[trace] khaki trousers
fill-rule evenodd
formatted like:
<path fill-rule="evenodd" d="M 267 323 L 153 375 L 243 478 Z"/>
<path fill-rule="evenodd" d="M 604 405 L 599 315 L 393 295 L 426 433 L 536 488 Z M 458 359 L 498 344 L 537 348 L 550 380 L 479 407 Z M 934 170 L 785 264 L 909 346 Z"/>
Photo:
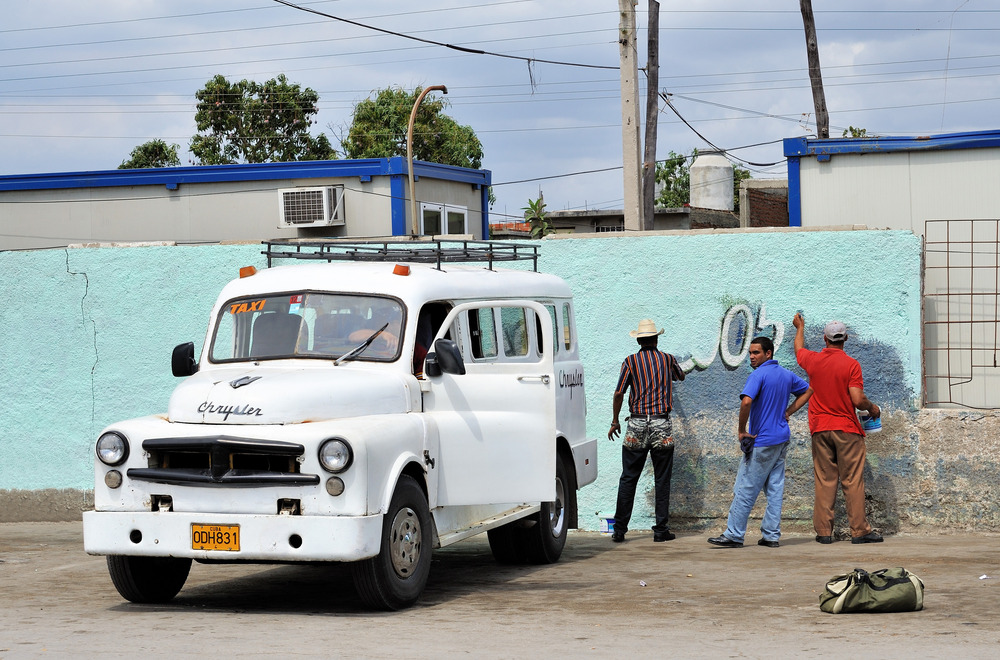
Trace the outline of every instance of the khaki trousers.
<path fill-rule="evenodd" d="M 865 491 L 863 473 L 866 457 L 865 441 L 863 436 L 843 431 L 823 431 L 812 434 L 812 448 L 815 490 L 814 511 L 814 529 L 818 536 L 831 536 L 833 531 L 834 511 L 838 481 L 842 487 L 852 537 L 864 536 L 873 530 L 866 520 L 865 501 Z"/>

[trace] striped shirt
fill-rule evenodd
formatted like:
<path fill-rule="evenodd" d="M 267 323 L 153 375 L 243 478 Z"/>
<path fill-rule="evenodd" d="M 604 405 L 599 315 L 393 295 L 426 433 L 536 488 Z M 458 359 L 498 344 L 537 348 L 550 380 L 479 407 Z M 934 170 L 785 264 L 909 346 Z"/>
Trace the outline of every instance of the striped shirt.
<path fill-rule="evenodd" d="M 624 394 L 626 389 L 630 389 L 628 402 L 630 413 L 634 415 L 666 415 L 672 410 L 672 390 L 673 366 L 677 364 L 675 358 L 671 355 L 650 347 L 641 349 L 636 353 L 627 357 L 623 363 L 615 394 Z"/>

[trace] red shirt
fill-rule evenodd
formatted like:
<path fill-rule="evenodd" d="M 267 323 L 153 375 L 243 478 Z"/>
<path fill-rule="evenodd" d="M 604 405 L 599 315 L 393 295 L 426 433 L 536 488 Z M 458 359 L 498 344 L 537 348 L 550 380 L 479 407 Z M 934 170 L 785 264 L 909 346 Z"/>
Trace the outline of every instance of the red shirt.
<path fill-rule="evenodd" d="M 826 347 L 819 353 L 802 348 L 796 354 L 797 362 L 807 373 L 813 393 L 808 403 L 808 416 L 810 432 L 815 433 L 823 431 L 842 431 L 865 436 L 849 392 L 850 387 L 863 388 L 862 370 L 858 362 L 849 356 L 841 349 Z"/>

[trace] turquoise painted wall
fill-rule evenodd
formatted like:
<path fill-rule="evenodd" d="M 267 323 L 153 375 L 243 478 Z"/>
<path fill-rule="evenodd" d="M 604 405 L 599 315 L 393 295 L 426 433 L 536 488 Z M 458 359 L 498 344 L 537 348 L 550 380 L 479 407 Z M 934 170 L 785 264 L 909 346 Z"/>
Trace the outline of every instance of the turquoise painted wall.
<path fill-rule="evenodd" d="M 0 253 L 0 325 L 4 335 L 0 347 L 0 400 L 3 406 L 0 427 L 0 489 L 93 489 L 93 444 L 99 431 L 114 421 L 164 411 L 175 381 L 170 372 L 170 353 L 176 344 L 193 339 L 200 351 L 212 305 L 222 285 L 238 276 L 240 265 L 265 265 L 259 244 L 246 245 L 172 246 L 61 249 Z"/>
<path fill-rule="evenodd" d="M 759 333 L 776 338 L 776 360 L 805 377 L 794 361 L 792 317 L 801 309 L 807 322 L 807 348 L 822 349 L 822 328 L 829 319 L 842 319 L 852 331 L 846 350 L 861 362 L 869 396 L 884 407 L 887 419 L 912 415 L 920 395 L 920 239 L 907 231 L 847 231 L 843 232 L 775 232 L 677 235 L 556 240 L 542 243 L 542 267 L 569 280 L 577 303 L 577 318 L 587 376 L 588 434 L 600 438 L 598 483 L 581 493 L 580 522 L 592 527 L 599 517 L 612 517 L 620 468 L 620 444 L 605 439 L 611 419 L 611 399 L 623 358 L 638 347 L 628 333 L 643 318 L 650 318 L 665 329 L 658 347 L 694 365 L 686 380 L 675 386 L 674 419 L 676 447 L 670 514 L 684 526 L 707 524 L 727 515 L 739 455 L 736 440 L 738 395 L 751 369 L 745 355 L 746 341 Z M 812 494 L 811 457 L 804 409 L 794 421 L 786 490 L 785 519 L 811 520 Z M 648 477 L 641 482 L 632 529 L 648 528 L 652 523 L 651 465 L 647 464 Z M 916 448 L 906 439 L 891 449 L 912 459 Z"/>
<path fill-rule="evenodd" d="M 622 359 L 637 347 L 627 333 L 647 316 L 666 329 L 659 346 L 688 362 L 692 370 L 675 393 L 675 436 L 678 440 L 671 510 L 679 526 L 705 524 L 726 516 L 738 454 L 735 439 L 737 396 L 750 370 L 744 351 L 747 337 L 763 332 L 780 339 L 776 359 L 793 369 L 791 318 L 798 309 L 805 313 L 808 346 L 821 347 L 821 326 L 832 317 L 846 321 L 852 333 L 846 349 L 863 364 L 868 393 L 886 412 L 886 430 L 872 442 L 869 482 L 894 496 L 875 499 L 876 512 L 890 525 L 915 519 L 904 496 L 915 473 L 925 476 L 942 468 L 925 466 L 914 421 L 920 392 L 920 239 L 905 231 L 775 231 L 555 239 L 540 242 L 540 269 L 565 277 L 574 290 L 588 401 L 588 433 L 599 438 L 599 481 L 581 492 L 580 524 L 594 530 L 600 515 L 611 516 L 620 467 L 620 445 L 606 440 L 613 391 Z M 236 245 L 112 247 L 0 253 L 0 323 L 5 335 L 0 350 L 0 430 L 7 441 L 0 444 L 0 491 L 92 488 L 92 444 L 100 429 L 117 420 L 164 410 L 175 380 L 169 373 L 169 356 L 174 345 L 192 339 L 200 351 L 210 308 L 219 289 L 245 265 L 265 266 L 260 244 Z M 812 500 L 811 467 L 804 413 L 794 422 L 785 519 L 809 519 Z M 650 478 L 641 482 L 632 528 L 651 525 Z M 928 503 L 924 518 L 939 516 Z"/>

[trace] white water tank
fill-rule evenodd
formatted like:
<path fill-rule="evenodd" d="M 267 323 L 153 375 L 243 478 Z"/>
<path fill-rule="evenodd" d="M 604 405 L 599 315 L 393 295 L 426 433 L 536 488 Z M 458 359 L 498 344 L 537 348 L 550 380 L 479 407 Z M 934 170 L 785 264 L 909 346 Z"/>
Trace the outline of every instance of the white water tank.
<path fill-rule="evenodd" d="M 730 211 L 734 211 L 734 176 L 732 164 L 722 155 L 718 152 L 707 152 L 699 154 L 690 167 L 690 206 L 696 208 Z"/>

